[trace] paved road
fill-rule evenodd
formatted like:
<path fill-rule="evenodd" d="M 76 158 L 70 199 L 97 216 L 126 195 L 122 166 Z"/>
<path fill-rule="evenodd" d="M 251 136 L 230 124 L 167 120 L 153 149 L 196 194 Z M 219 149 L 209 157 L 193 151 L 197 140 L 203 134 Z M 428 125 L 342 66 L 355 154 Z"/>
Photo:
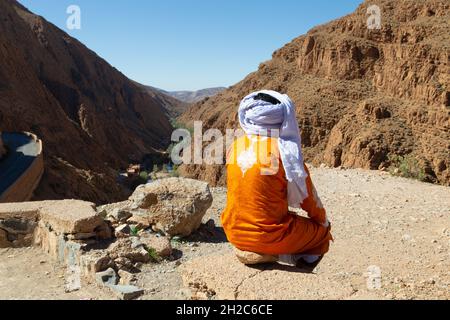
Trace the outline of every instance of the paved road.
<path fill-rule="evenodd" d="M 30 166 L 36 157 L 39 151 L 39 146 L 32 138 L 23 134 L 15 133 L 7 133 L 3 132 L 2 135 L 3 140 L 8 149 L 8 153 L 6 157 L 0 161 L 0 195 L 19 178 L 24 171 Z"/>

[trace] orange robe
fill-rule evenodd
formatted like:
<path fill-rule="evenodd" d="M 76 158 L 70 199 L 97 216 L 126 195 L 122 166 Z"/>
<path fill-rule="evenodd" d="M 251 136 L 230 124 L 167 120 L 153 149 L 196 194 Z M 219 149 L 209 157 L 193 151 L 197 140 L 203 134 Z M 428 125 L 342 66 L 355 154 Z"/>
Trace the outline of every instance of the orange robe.
<path fill-rule="evenodd" d="M 309 218 L 301 217 L 290 212 L 288 208 L 287 193 L 288 184 L 279 153 L 277 139 L 255 136 L 244 136 L 234 142 L 227 155 L 227 175 L 228 191 L 227 206 L 222 215 L 222 223 L 228 239 L 239 250 L 271 255 L 292 254 L 301 254 L 322 255 L 329 251 L 329 243 L 332 238 L 329 228 L 322 226 L 327 220 L 325 211 L 315 189 L 306 166 L 304 167 L 308 173 L 307 185 L 309 197 L 300 205 L 308 214 Z"/>

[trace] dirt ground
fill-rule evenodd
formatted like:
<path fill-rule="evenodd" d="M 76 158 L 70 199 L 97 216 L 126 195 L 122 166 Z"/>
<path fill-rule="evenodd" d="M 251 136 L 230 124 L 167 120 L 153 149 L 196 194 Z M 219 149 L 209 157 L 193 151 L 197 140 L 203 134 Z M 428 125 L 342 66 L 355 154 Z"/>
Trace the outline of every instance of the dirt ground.
<path fill-rule="evenodd" d="M 66 269 L 54 264 L 48 255 L 38 248 L 22 248 L 16 249 L 8 248 L 6 249 L 0 249 L 0 300 L 7 300 L 84 300 L 107 299 L 114 298 L 109 293 L 94 286 L 83 284 L 81 290 L 69 293 L 65 293 L 66 285 L 65 277 Z"/>
<path fill-rule="evenodd" d="M 450 188 L 394 177 L 386 173 L 358 170 L 312 169 L 313 180 L 323 201 L 333 225 L 334 242 L 329 253 L 313 273 L 307 273 L 288 267 L 273 265 L 249 268 L 237 262 L 220 226 L 220 215 L 226 203 L 226 189 L 213 188 L 214 202 L 204 219 L 205 225 L 195 234 L 188 239 L 172 242 L 176 252 L 171 260 L 144 266 L 137 285 L 145 289 L 145 295 L 139 299 L 189 299 L 193 296 L 188 286 L 201 287 L 200 297 L 214 299 L 450 299 Z M 114 299 L 108 292 L 86 284 L 77 292 L 65 293 L 64 269 L 53 266 L 48 258 L 37 249 L 0 249 L 0 299 Z"/>

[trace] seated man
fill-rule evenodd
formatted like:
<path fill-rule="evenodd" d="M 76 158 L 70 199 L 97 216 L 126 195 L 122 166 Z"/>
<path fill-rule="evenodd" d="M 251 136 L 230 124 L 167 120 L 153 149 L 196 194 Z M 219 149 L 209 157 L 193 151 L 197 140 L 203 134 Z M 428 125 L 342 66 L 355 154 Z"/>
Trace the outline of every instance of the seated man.
<path fill-rule="evenodd" d="M 248 264 L 278 260 L 291 264 L 311 265 L 317 263 L 329 249 L 329 243 L 332 238 L 326 212 L 318 196 L 302 156 L 300 132 L 295 113 L 295 108 L 288 96 L 272 91 L 262 91 L 248 95 L 241 103 L 239 110 L 240 124 L 246 135 L 237 139 L 227 153 L 227 171 L 228 195 L 227 206 L 222 216 L 222 223 L 228 239 L 236 248 L 241 261 L 246 263 L 245 252 L 259 254 L 261 259 L 250 258 Z M 289 207 L 304 209 L 310 218 L 301 217 L 289 211 Z"/>

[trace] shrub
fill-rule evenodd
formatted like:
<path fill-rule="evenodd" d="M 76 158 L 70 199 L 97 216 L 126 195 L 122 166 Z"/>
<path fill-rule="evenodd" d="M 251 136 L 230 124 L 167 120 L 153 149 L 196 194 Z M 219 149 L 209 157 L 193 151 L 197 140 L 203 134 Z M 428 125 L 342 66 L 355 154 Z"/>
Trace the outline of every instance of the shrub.
<path fill-rule="evenodd" d="M 388 158 L 391 164 L 389 170 L 392 175 L 407 178 L 418 179 L 416 180 L 424 181 L 426 177 L 424 169 L 420 167 L 418 160 L 414 156 L 410 155 L 402 156 L 395 155 Z"/>

